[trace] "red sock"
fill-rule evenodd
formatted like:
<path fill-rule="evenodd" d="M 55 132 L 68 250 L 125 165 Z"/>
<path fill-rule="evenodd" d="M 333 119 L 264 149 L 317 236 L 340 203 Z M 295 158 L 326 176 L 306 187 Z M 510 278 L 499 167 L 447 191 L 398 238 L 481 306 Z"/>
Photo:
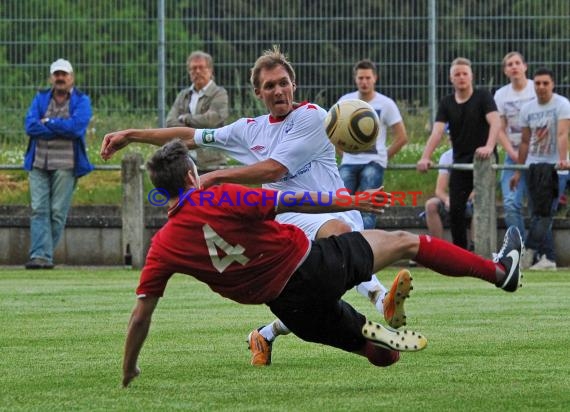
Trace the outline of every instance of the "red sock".
<path fill-rule="evenodd" d="M 419 235 L 420 243 L 417 255 L 414 260 L 418 263 L 443 275 L 455 277 L 461 277 L 466 276 L 479 278 L 494 284 L 497 282 L 496 265 L 493 261 L 486 259 L 448 242 L 428 235 Z"/>

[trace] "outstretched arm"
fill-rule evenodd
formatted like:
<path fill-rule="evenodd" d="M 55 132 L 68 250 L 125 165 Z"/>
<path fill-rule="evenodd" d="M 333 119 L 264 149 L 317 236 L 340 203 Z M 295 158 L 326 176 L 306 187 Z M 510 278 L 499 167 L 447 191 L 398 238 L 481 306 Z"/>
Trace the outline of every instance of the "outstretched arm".
<path fill-rule="evenodd" d="M 129 129 L 113 132 L 108 134 L 104 137 L 100 151 L 101 157 L 105 160 L 110 159 L 114 153 L 122 149 L 132 142 L 152 144 L 160 146 L 175 138 L 179 138 L 184 141 L 188 148 L 193 149 L 197 147 L 194 141 L 194 135 L 195 129 L 187 127 L 173 127 L 171 128 L 143 129 Z"/>
<path fill-rule="evenodd" d="M 276 211 L 278 214 L 289 212 L 310 213 L 341 212 L 351 210 L 356 210 L 363 212 L 378 214 L 383 213 L 385 207 L 390 206 L 392 197 L 390 193 L 384 191 L 383 186 L 378 188 L 365 190 L 355 195 L 351 195 L 346 189 L 337 190 L 336 193 L 322 192 L 279 192 L 279 197 Z"/>
<path fill-rule="evenodd" d="M 127 387 L 132 380 L 140 374 L 140 370 L 137 365 L 138 356 L 149 331 L 152 315 L 158 301 L 159 297 L 147 297 L 137 299 L 137 302 L 130 318 L 125 346 L 123 365 L 123 378 L 122 383 L 123 387 Z"/>
<path fill-rule="evenodd" d="M 287 168 L 280 163 L 272 159 L 267 159 L 251 165 L 238 167 L 229 169 L 221 169 L 206 173 L 200 177 L 202 188 L 207 188 L 213 185 L 224 183 L 233 183 L 254 185 L 274 182 L 282 178 L 288 172 Z"/>

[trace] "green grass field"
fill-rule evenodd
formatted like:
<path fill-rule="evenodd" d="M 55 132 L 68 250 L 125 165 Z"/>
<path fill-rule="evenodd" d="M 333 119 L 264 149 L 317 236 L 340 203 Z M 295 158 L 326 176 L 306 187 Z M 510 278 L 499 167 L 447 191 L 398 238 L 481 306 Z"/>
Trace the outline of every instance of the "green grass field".
<path fill-rule="evenodd" d="M 334 349 L 304 342 L 293 336 L 281 337 L 274 345 L 273 365 L 267 368 L 251 368 L 245 340 L 249 330 L 274 318 L 265 306 L 242 306 L 215 295 L 204 285 L 187 276 L 178 275 L 173 278 L 155 314 L 151 331 L 140 357 L 141 376 L 127 389 L 120 388 L 122 351 L 127 322 L 133 305 L 138 272 L 111 268 L 87 268 L 59 267 L 52 271 L 27 271 L 17 268 L 0 268 L 0 411 L 114 410 L 151 411 L 161 410 L 218 411 L 475 411 L 567 411 L 570 404 L 570 373 L 569 346 L 570 271 L 525 274 L 525 286 L 516 294 L 507 294 L 479 280 L 446 278 L 425 270 L 413 270 L 415 288 L 408 302 L 409 326 L 424 333 L 429 339 L 428 349 L 418 353 L 404 354 L 398 363 L 388 368 L 374 368 L 363 358 Z M 353 290 L 345 297 L 372 319 L 380 316 Z M 380 277 L 386 284 L 393 277 L 395 269 L 381 272 Z"/>

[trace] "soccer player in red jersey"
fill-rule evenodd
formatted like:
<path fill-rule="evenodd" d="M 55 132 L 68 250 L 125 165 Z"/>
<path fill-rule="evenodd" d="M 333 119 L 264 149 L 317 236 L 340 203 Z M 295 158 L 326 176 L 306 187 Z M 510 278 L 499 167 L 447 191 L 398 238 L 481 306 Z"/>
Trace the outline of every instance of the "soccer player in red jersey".
<path fill-rule="evenodd" d="M 171 198 L 168 221 L 153 238 L 136 292 L 137 301 L 129 323 L 123 363 L 123 386 L 127 386 L 140 372 L 137 359 L 150 327 L 152 315 L 170 277 L 175 273 L 190 275 L 207 284 L 214 291 L 225 297 L 244 304 L 264 304 L 302 340 L 324 344 L 366 357 L 375 366 L 388 366 L 399 360 L 399 351 L 419 351 L 427 345 L 427 339 L 417 332 L 391 330 L 369 320 L 342 299 L 342 295 L 357 284 L 370 278 L 371 274 L 400 259 L 412 259 L 426 267 L 448 276 L 467 276 L 479 278 L 513 293 L 519 286 L 521 275 L 518 264 L 522 248 L 520 235 L 515 227 L 507 229 L 503 246 L 494 260 L 487 260 L 442 240 L 402 231 L 389 232 L 377 230 L 347 233 L 310 242 L 299 227 L 274 221 L 275 215 L 285 212 L 338 211 L 353 207 L 361 211 L 378 213 L 380 208 L 372 199 L 351 205 L 329 202 L 325 194 L 302 192 L 294 194 L 268 189 L 255 189 L 233 184 L 225 184 L 202 189 L 195 165 L 189 157 L 187 147 L 178 139 L 161 147 L 146 164 L 153 185 L 166 191 Z"/>

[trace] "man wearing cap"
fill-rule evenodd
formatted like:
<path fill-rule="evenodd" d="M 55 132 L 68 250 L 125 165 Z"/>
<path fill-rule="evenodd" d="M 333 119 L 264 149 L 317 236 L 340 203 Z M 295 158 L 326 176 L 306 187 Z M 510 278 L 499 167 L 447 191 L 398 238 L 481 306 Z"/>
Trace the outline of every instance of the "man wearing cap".
<path fill-rule="evenodd" d="M 25 129 L 29 139 L 28 146 L 24 160 L 24 169 L 28 171 L 32 213 L 30 220 L 30 242 L 29 261 L 25 264 L 26 269 L 53 269 L 53 252 L 62 235 L 75 186 L 78 178 L 90 172 L 94 168 L 87 158 L 85 136 L 92 114 L 90 98 L 74 87 L 74 75 L 72 65 L 66 59 L 58 59 L 50 65 L 50 80 L 51 88 L 39 91 L 32 101 L 25 118 Z"/>

